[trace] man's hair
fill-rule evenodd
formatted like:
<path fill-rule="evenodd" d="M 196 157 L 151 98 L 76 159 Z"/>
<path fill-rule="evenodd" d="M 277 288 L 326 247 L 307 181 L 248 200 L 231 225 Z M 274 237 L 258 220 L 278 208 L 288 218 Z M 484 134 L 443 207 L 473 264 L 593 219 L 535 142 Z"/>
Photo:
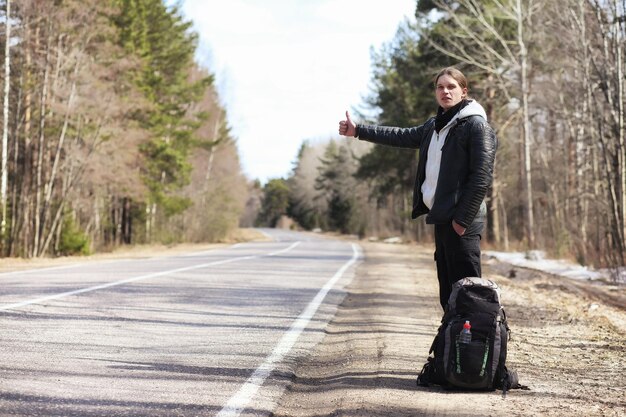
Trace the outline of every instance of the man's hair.
<path fill-rule="evenodd" d="M 434 81 L 434 85 L 436 89 L 437 83 L 439 78 L 444 75 L 448 75 L 455 79 L 461 88 L 468 88 L 468 84 L 467 79 L 463 73 L 459 70 L 453 67 L 447 67 L 439 71 L 439 73 L 435 76 Z"/>

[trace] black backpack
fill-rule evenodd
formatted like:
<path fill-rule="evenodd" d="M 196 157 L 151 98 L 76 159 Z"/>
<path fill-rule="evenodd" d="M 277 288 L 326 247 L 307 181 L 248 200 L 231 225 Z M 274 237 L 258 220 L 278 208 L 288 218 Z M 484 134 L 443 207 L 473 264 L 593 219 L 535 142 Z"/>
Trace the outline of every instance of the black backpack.
<path fill-rule="evenodd" d="M 505 395 L 508 389 L 517 388 L 527 388 L 520 385 L 516 373 L 506 368 L 507 344 L 510 334 L 505 312 L 500 303 L 500 289 L 493 281 L 474 277 L 460 279 L 453 286 L 446 310 L 436 336 L 430 348 L 428 360 L 417 379 L 418 386 L 440 385 L 449 388 L 457 388 L 479 390 L 487 390 L 502 389 Z M 463 343 L 458 339 L 466 320 L 471 324 L 471 342 Z"/>

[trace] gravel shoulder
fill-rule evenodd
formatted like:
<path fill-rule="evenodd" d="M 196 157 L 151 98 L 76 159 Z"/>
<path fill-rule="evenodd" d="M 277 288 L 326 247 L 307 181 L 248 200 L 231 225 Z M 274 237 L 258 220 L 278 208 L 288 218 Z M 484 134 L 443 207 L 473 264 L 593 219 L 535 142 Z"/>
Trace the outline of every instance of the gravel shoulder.
<path fill-rule="evenodd" d="M 626 305 L 624 301 L 624 287 L 599 286 L 592 283 L 578 282 L 490 261 L 483 262 L 484 276 L 501 285 L 503 301 L 512 331 L 507 364 L 519 372 L 521 382 L 530 387 L 530 391 L 514 390 L 503 399 L 501 392 L 454 392 L 436 388 L 417 388 L 415 379 L 425 360 L 441 316 L 441 309 L 438 304 L 436 276 L 431 247 L 416 245 L 393 245 L 360 241 L 366 254 L 333 321 L 328 325 L 324 339 L 296 370 L 293 379 L 273 416 L 502 416 L 626 416 L 626 354 Z"/>

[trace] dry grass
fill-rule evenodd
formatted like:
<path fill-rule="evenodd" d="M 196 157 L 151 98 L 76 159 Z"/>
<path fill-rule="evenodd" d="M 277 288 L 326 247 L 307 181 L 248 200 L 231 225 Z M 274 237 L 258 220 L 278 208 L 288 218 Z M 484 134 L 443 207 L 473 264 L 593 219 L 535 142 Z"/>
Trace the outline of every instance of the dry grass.
<path fill-rule="evenodd" d="M 185 253 L 203 251 L 227 246 L 235 243 L 253 241 L 267 241 L 269 238 L 257 230 L 249 228 L 243 228 L 234 230 L 226 239 L 218 243 L 185 243 L 169 245 L 156 244 L 146 245 L 135 245 L 119 247 L 110 252 L 100 253 L 87 256 L 72 256 L 52 258 L 47 257 L 30 259 L 20 258 L 4 258 L 0 259 L 0 272 L 7 272 L 20 270 L 53 267 L 71 264 L 110 259 L 133 258 L 143 258 L 174 255 Z"/>

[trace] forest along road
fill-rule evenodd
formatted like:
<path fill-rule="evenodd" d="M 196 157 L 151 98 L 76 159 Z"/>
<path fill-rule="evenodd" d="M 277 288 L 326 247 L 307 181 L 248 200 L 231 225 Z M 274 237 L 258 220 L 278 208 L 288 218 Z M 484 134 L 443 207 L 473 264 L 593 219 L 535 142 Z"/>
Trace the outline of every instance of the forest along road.
<path fill-rule="evenodd" d="M 199 253 L 165 257 L 92 262 L 75 265 L 0 274 L 0 416 L 228 416 L 269 415 L 294 373 L 295 364 L 322 339 L 327 323 L 344 297 L 343 289 L 351 280 L 360 257 L 358 246 L 352 243 L 285 231 L 267 230 L 272 242 L 251 242 Z"/>

